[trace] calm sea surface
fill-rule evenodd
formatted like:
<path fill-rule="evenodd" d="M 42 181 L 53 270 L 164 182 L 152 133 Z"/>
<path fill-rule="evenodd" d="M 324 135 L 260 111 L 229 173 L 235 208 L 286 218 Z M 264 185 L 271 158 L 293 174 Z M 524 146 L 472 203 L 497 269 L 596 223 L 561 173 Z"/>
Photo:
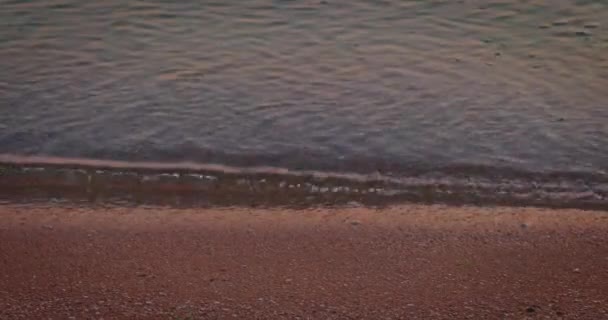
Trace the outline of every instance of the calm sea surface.
<path fill-rule="evenodd" d="M 140 161 L 191 161 L 245 166 L 264 165 L 301 169 L 396 173 L 417 168 L 468 167 L 514 168 L 527 171 L 600 172 L 608 171 L 608 1 L 463 0 L 457 1 L 354 0 L 154 1 L 0 0 L 0 153 Z"/>

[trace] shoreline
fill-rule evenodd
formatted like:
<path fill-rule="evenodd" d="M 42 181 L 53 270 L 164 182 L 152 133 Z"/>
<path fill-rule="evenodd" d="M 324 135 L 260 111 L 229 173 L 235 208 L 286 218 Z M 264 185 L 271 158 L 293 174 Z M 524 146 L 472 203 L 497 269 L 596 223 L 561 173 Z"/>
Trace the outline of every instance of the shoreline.
<path fill-rule="evenodd" d="M 608 210 L 608 178 L 603 174 L 591 175 L 587 173 L 556 173 L 532 174 L 528 178 L 523 171 L 508 177 L 492 172 L 488 167 L 477 172 L 430 172 L 423 174 L 397 177 L 378 174 L 366 174 L 308 171 L 295 171 L 282 168 L 242 168 L 208 164 L 184 163 L 179 164 L 113 161 L 0 155 L 0 199 L 9 202 L 44 202 L 50 200 L 64 200 L 82 203 L 103 203 L 123 205 L 162 205 L 182 207 L 245 206 L 285 206 L 303 208 L 314 206 L 340 206 L 354 202 L 370 206 L 385 206 L 409 203 L 461 205 L 507 206 L 563 208 L 575 208 L 593 210 Z"/>
<path fill-rule="evenodd" d="M 228 207 L 223 208 L 117 207 L 39 204 L 17 205 L 0 205 L 0 286 L 0 319 L 34 318 L 191 319 L 304 319 L 309 318 L 344 319 L 384 318 L 389 319 L 460 319 L 473 318 L 496 319 L 603 319 L 608 314 L 608 212 L 567 209 L 453 207 L 440 205 L 405 205 L 382 208 L 311 208 L 307 209 Z"/>

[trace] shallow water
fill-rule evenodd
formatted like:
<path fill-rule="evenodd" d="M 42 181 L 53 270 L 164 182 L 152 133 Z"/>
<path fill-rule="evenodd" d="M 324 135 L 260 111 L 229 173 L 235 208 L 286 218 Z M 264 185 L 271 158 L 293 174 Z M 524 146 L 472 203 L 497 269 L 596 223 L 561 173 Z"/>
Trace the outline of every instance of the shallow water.
<path fill-rule="evenodd" d="M 244 166 L 263 165 L 298 169 L 397 174 L 401 171 L 432 170 L 439 167 L 520 169 L 529 172 L 556 171 L 602 173 L 608 169 L 608 3 L 603 1 L 361 1 L 152 1 L 0 0 L 0 153 L 129 160 L 188 161 Z"/>

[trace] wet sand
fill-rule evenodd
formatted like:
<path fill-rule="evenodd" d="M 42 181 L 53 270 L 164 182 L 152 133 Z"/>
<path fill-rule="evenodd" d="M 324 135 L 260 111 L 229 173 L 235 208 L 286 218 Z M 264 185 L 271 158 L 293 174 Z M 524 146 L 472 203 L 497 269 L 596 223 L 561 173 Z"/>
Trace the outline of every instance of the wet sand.
<path fill-rule="evenodd" d="M 240 208 L 211 209 L 129 208 L 94 206 L 71 207 L 64 205 L 0 205 L 0 319 L 372 319 L 608 319 L 608 212 L 593 211 L 495 207 L 491 208 L 408 205 L 381 209 L 365 208 L 258 209 Z"/>
<path fill-rule="evenodd" d="M 536 173 L 514 170 L 500 173 L 490 167 L 481 166 L 470 172 L 457 166 L 431 172 L 412 172 L 403 176 L 338 172 L 311 171 L 269 167 L 233 167 L 214 164 L 145 162 L 131 162 L 74 158 L 41 157 L 0 154 L 0 201 L 30 203 L 34 202 L 61 201 L 118 205 L 122 206 L 147 205 L 196 208 L 220 206 L 275 207 L 307 208 L 320 205 L 333 206 L 354 202 L 370 206 L 385 206 L 406 203 L 468 205 L 526 206 L 556 208 L 569 208 L 608 211 L 608 177 L 605 173 L 577 172 L 552 172 Z"/>

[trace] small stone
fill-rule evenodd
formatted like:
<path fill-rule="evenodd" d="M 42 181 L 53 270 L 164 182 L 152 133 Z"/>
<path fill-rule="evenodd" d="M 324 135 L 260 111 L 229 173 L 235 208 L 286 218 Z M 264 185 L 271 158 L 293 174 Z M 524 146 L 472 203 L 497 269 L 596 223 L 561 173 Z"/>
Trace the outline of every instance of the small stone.
<path fill-rule="evenodd" d="M 572 270 L 574 271 L 572 272 L 576 273 L 580 273 L 582 271 L 578 268 L 576 268 Z"/>
<path fill-rule="evenodd" d="M 590 36 L 593 34 L 590 31 L 586 30 L 577 30 L 576 32 L 575 30 L 575 35 L 580 36 Z"/>
<path fill-rule="evenodd" d="M 536 309 L 535 308 L 531 306 L 532 307 L 528 307 L 526 310 L 527 313 L 532 313 L 536 312 Z"/>
<path fill-rule="evenodd" d="M 347 204 L 348 207 L 354 208 L 358 207 L 362 207 L 362 204 L 356 201 L 349 201 Z"/>
<path fill-rule="evenodd" d="M 541 29 L 546 29 L 550 28 L 550 25 L 548 24 L 542 24 L 537 27 Z"/>
<path fill-rule="evenodd" d="M 357 220 L 354 220 L 350 221 L 350 224 L 354 226 L 360 225 L 361 223 L 361 222 Z"/>
<path fill-rule="evenodd" d="M 559 19 L 561 20 L 557 20 L 553 22 L 552 21 L 552 25 L 557 26 L 561 26 L 569 24 L 571 21 L 568 19 Z"/>
<path fill-rule="evenodd" d="M 599 23 L 595 22 L 588 22 L 583 25 L 584 28 L 590 29 L 594 29 L 599 27 L 600 25 Z"/>

